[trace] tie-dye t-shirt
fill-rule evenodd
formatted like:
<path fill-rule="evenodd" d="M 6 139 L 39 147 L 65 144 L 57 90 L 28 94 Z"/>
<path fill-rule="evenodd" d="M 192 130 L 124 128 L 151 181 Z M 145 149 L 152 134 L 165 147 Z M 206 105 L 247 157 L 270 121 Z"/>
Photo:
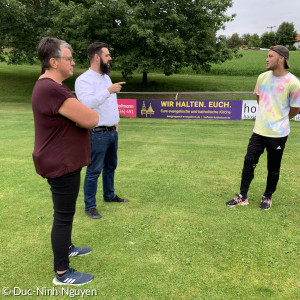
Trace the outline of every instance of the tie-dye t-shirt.
<path fill-rule="evenodd" d="M 281 77 L 276 77 L 272 75 L 272 71 L 267 71 L 259 76 L 253 93 L 259 95 L 259 101 L 254 129 L 253 131 L 257 134 L 269 137 L 284 137 L 288 135 L 290 131 L 289 116 L 290 107 L 300 107 L 300 80 L 292 74 L 288 73 Z"/>

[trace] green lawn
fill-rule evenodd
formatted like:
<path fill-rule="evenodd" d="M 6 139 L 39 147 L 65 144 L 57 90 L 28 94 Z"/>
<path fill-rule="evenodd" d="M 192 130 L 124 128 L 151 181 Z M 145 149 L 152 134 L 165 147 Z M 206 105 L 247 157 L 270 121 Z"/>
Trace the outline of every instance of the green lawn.
<path fill-rule="evenodd" d="M 147 98 L 151 97 L 160 98 L 169 98 L 174 99 L 174 95 L 165 96 L 159 95 L 137 95 L 132 92 L 237 92 L 252 92 L 258 75 L 265 71 L 265 60 L 267 55 L 267 51 L 251 51 L 239 51 L 244 57 L 235 59 L 220 64 L 212 65 L 211 73 L 199 74 L 194 74 L 189 68 L 185 69 L 179 74 L 175 74 L 171 76 L 166 76 L 157 72 L 148 74 L 148 82 L 146 86 L 141 83 L 142 75 L 137 73 L 133 73 L 133 78 L 126 80 L 127 82 L 122 89 L 122 92 L 131 93 L 133 94 L 119 94 L 118 98 Z M 16 66 L 0 63 L 0 102 L 13 102 L 30 103 L 31 92 L 35 82 L 40 75 L 41 69 L 39 65 L 27 66 Z M 290 56 L 291 72 L 300 78 L 300 51 L 291 51 Z M 75 80 L 85 69 L 75 66 L 74 71 L 74 75 L 64 82 L 69 86 L 71 90 L 74 90 L 74 84 Z M 111 77 L 113 82 L 124 81 L 119 71 L 113 71 Z M 187 95 L 181 97 L 187 99 L 200 97 L 196 96 Z M 217 99 L 216 95 L 212 95 L 212 99 Z M 235 99 L 232 95 L 229 99 Z"/>
<path fill-rule="evenodd" d="M 266 177 L 266 154 L 262 156 L 249 192 L 250 206 L 229 208 L 224 205 L 238 191 L 243 160 L 254 122 L 250 120 L 236 121 L 135 119 L 121 118 L 119 135 L 119 163 L 116 175 L 116 191 L 120 196 L 129 198 L 131 202 L 124 204 L 102 202 L 100 189 L 97 203 L 102 219 L 93 221 L 85 216 L 82 189 L 79 195 L 73 230 L 73 241 L 75 245 L 92 247 L 93 251 L 89 256 L 71 258 L 71 266 L 77 270 L 92 273 L 95 277 L 94 282 L 74 290 L 95 289 L 100 300 L 234 299 L 300 299 L 299 263 L 300 231 L 299 227 L 300 199 L 299 184 L 300 162 L 300 122 L 292 122 L 292 132 L 287 142 L 278 189 L 274 195 L 272 208 L 268 211 L 259 210 L 260 199 L 264 190 Z M 53 211 L 48 183 L 36 174 L 31 157 L 34 139 L 33 119 L 30 104 L 24 103 L 9 103 L 2 100 L 0 111 L 0 164 L 1 191 L 0 195 L 1 225 L 0 277 L 1 287 L 18 287 L 24 290 L 40 288 L 51 289 L 54 272 L 50 236 Z M 55 287 L 61 298 L 70 299 L 69 295 L 61 297 L 62 287 Z M 29 298 L 46 298 L 34 296 Z M 55 296 L 48 299 L 59 299 Z"/>
<path fill-rule="evenodd" d="M 176 74 L 168 77 L 158 73 L 150 73 L 148 76 L 148 83 L 146 86 L 141 83 L 141 74 L 135 74 L 133 78 L 128 80 L 126 85 L 123 86 L 122 92 L 198 92 L 212 91 L 217 92 L 221 92 L 226 91 L 230 92 L 235 91 L 248 92 L 252 92 L 256 81 L 256 77 L 237 76 L 233 79 L 231 76 L 209 75 L 196 75 Z M 40 66 L 13 66 L 0 63 L 0 102 L 23 103 L 30 103 L 31 99 L 31 93 L 36 80 L 40 75 Z M 74 75 L 64 82 L 74 91 L 74 84 L 75 80 L 84 70 L 76 67 L 74 70 Z M 114 71 L 111 77 L 113 82 L 124 81 L 120 72 Z M 118 98 L 143 98 L 144 96 L 133 94 L 118 94 Z M 173 100 L 175 95 L 169 96 Z M 149 95 L 146 97 L 154 97 Z M 156 97 L 162 97 L 161 95 Z"/>
<path fill-rule="evenodd" d="M 215 75 L 246 76 L 256 76 L 261 73 L 265 71 L 267 54 L 269 53 L 267 51 L 242 50 L 238 52 L 243 55 L 242 58 L 235 59 L 219 64 L 213 65 L 210 73 Z M 290 51 L 290 56 L 289 60 L 291 68 L 290 67 L 290 72 L 299 77 L 300 75 L 300 51 Z"/>

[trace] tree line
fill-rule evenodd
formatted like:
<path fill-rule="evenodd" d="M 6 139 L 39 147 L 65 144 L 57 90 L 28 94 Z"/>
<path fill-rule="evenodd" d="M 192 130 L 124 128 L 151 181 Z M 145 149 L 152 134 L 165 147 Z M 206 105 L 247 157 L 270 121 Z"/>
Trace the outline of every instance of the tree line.
<path fill-rule="evenodd" d="M 253 47 L 266 48 L 270 48 L 270 47 L 278 44 L 286 46 L 291 50 L 296 50 L 294 45 L 296 41 L 297 33 L 295 30 L 294 23 L 284 22 L 279 26 L 277 31 L 265 32 L 260 36 L 257 34 L 244 34 L 240 37 L 237 32 L 233 34 L 229 37 L 224 37 L 224 40 L 227 47 L 232 49 L 237 48 Z"/>
<path fill-rule="evenodd" d="M 87 56 L 86 49 L 89 44 L 96 41 L 103 41 L 109 45 L 113 58 L 113 64 L 121 70 L 124 77 L 130 77 L 133 71 L 142 72 L 144 81 L 148 80 L 146 75 L 152 70 L 159 69 L 163 71 L 166 76 L 177 72 L 183 67 L 190 66 L 196 71 L 210 69 L 211 64 L 221 62 L 231 58 L 235 55 L 235 51 L 228 49 L 216 34 L 228 22 L 233 20 L 234 15 L 227 16 L 226 10 L 233 5 L 231 0 L 103 0 L 0 0 L 0 42 L 1 48 L 0 58 L 10 63 L 33 63 L 36 58 L 36 50 L 39 40 L 45 36 L 54 36 L 65 40 L 73 46 L 76 63 L 87 63 Z M 4 48 L 10 48 L 9 53 L 4 53 Z"/>
<path fill-rule="evenodd" d="M 240 41 L 236 42 L 234 37 L 227 39 L 222 36 L 217 36 L 217 32 L 234 19 L 235 15 L 226 15 L 227 9 L 232 6 L 233 0 L 89 0 L 0 0 L 0 60 L 12 64 L 35 63 L 37 45 L 41 38 L 47 36 L 53 36 L 65 40 L 73 46 L 75 63 L 88 65 L 86 49 L 89 44 L 96 41 L 106 42 L 109 46 L 112 54 L 114 67 L 122 71 L 123 77 L 128 78 L 135 71 L 143 74 L 143 82 L 147 82 L 147 74 L 151 71 L 159 69 L 166 75 L 170 75 L 180 71 L 184 67 L 191 67 L 195 72 L 209 71 L 212 64 L 220 63 L 237 56 L 236 48 Z"/>

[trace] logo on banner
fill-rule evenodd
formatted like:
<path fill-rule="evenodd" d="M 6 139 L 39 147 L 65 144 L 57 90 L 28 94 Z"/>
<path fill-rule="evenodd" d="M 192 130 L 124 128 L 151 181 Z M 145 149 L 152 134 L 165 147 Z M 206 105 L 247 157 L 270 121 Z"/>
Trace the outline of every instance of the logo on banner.
<path fill-rule="evenodd" d="M 155 112 L 152 107 L 151 105 L 151 101 L 148 108 L 148 110 L 145 104 L 145 101 L 143 101 L 143 103 L 141 111 L 141 116 L 144 116 L 145 115 L 147 119 L 148 115 L 150 116 L 150 117 L 155 114 Z"/>
<path fill-rule="evenodd" d="M 255 119 L 256 117 L 257 107 L 258 105 L 256 100 L 243 100 L 242 117 L 242 119 Z"/>

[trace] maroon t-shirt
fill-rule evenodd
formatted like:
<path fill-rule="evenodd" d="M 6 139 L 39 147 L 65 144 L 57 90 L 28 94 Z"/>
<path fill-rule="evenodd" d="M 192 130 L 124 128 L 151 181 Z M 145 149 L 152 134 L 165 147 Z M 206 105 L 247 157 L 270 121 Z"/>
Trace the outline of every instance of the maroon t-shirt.
<path fill-rule="evenodd" d="M 75 97 L 67 86 L 56 82 L 49 78 L 44 78 L 37 81 L 34 87 L 32 95 L 32 105 L 35 128 L 35 141 L 33 155 L 33 160 L 37 173 L 46 178 L 55 178 L 74 171 L 89 164 L 91 160 L 91 155 L 90 140 L 88 130 L 80 128 L 72 121 L 58 113 L 60 107 L 66 99 Z"/>

